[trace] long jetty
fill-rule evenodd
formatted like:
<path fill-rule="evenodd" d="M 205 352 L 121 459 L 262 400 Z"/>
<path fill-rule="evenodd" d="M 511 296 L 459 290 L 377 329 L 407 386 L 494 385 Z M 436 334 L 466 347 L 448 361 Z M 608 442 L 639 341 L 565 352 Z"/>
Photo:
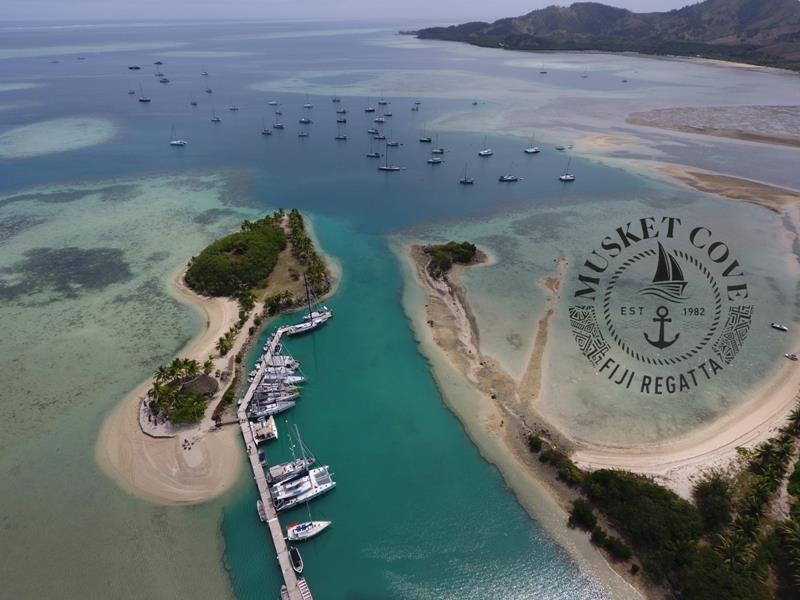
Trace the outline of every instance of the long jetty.
<path fill-rule="evenodd" d="M 313 600 L 312 595 L 304 578 L 298 578 L 292 567 L 282 527 L 279 521 L 263 468 L 259 459 L 257 445 L 252 433 L 247 415 L 247 409 L 268 365 L 269 365 L 283 334 L 292 329 L 291 326 L 278 328 L 273 335 L 269 346 L 264 355 L 264 359 L 239 406 L 237 414 L 248 456 L 263 507 L 266 514 L 266 520 L 274 547 L 286 590 L 282 597 L 291 600 Z"/>

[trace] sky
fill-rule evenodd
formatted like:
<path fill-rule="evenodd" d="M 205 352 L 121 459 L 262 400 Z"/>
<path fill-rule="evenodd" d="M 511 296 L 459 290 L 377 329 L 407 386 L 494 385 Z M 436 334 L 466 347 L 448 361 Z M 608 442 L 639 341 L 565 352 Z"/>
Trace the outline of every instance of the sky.
<path fill-rule="evenodd" d="M 2 0 L 3 9 L 0 21 L 56 21 L 61 20 L 80 21 L 192 19 L 338 20 L 396 21 L 400 23 L 428 22 L 432 24 L 448 24 L 476 20 L 491 21 L 502 17 L 519 15 L 553 4 L 569 5 L 572 0 L 140 0 Z M 697 0 L 606 0 L 606 4 L 643 12 L 666 10 L 683 6 Z"/>

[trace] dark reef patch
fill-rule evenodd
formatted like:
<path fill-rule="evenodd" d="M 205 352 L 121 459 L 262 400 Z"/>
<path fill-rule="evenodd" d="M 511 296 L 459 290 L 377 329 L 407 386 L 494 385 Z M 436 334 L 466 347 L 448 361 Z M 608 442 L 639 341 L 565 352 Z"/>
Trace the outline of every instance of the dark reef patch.
<path fill-rule="evenodd" d="M 47 221 L 46 218 L 29 215 L 12 215 L 0 220 L 0 242 L 4 242 L 12 237 Z"/>
<path fill-rule="evenodd" d="M 202 212 L 193 217 L 193 221 L 198 224 L 204 225 L 208 225 L 216 223 L 226 217 L 239 214 L 238 212 L 229 208 L 213 208 Z"/>
<path fill-rule="evenodd" d="M 124 259 L 124 252 L 117 248 L 91 248 L 68 247 L 64 248 L 39 248 L 27 251 L 23 259 L 11 267 L 0 270 L 0 288 L 0 300 L 17 300 L 22 297 L 44 292 L 48 292 L 60 298 L 75 298 L 85 291 L 98 290 L 114 284 L 129 280 L 132 276 L 128 263 Z"/>

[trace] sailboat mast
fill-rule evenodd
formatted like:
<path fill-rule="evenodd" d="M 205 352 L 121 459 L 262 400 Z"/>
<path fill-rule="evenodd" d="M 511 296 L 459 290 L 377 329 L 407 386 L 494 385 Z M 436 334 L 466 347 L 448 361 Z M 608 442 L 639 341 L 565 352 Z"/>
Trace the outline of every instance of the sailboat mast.
<path fill-rule="evenodd" d="M 306 290 L 306 294 L 307 304 L 309 312 L 309 318 L 311 318 L 312 311 L 310 297 L 309 283 L 308 285 L 306 274 L 304 273 L 303 275 L 305 288 Z"/>

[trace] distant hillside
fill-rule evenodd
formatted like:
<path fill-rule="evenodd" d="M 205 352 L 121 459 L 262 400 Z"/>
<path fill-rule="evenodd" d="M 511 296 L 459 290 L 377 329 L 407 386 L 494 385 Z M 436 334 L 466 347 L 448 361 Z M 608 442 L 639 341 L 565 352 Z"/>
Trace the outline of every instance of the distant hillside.
<path fill-rule="evenodd" d="M 800 0 L 706 0 L 700 3 L 667 12 L 637 13 L 593 2 L 575 3 L 568 7 L 552 6 L 517 17 L 501 19 L 493 23 L 473 22 L 455 26 L 429 28 L 416 32 L 419 38 L 461 41 L 478 45 L 520 50 L 589 50 L 619 52 L 630 51 L 651 54 L 693 56 L 736 61 L 800 70 Z"/>

